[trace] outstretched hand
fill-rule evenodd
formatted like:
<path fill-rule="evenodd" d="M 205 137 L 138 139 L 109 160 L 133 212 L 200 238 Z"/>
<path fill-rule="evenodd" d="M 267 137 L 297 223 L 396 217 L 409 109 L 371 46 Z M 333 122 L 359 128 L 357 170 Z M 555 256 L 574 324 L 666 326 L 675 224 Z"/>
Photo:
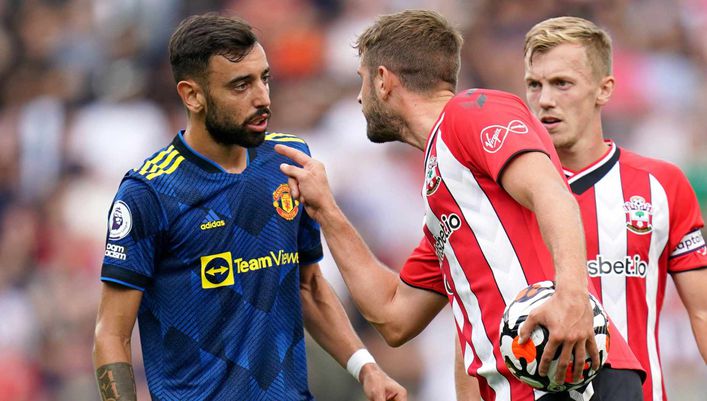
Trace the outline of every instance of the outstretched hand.
<path fill-rule="evenodd" d="M 539 324 L 545 326 L 549 332 L 549 339 L 542 356 L 539 367 L 540 375 L 546 376 L 558 347 L 562 347 L 554 378 L 549 378 L 556 383 L 565 383 L 569 365 L 572 372 L 572 382 L 580 381 L 587 353 L 592 361 L 592 366 L 598 367 L 600 360 L 593 329 L 593 312 L 586 292 L 579 291 L 570 293 L 562 293 L 556 292 L 542 305 L 531 312 L 519 331 L 519 340 L 521 344 L 528 341 L 534 328 Z M 573 359 L 574 365 L 570 366 Z"/>
<path fill-rule="evenodd" d="M 324 212 L 337 207 L 332 193 L 330 189 L 324 165 L 319 161 L 312 158 L 300 150 L 284 145 L 279 144 L 274 147 L 277 153 L 287 157 L 302 167 L 300 167 L 284 163 L 280 165 L 280 170 L 288 176 L 288 183 L 293 197 L 303 203 L 308 214 L 314 219 L 321 223 Z"/>
<path fill-rule="evenodd" d="M 407 401 L 407 391 L 398 383 L 392 379 L 376 364 L 371 363 L 364 366 L 360 373 L 360 378 L 363 385 L 363 391 L 369 401 Z"/>

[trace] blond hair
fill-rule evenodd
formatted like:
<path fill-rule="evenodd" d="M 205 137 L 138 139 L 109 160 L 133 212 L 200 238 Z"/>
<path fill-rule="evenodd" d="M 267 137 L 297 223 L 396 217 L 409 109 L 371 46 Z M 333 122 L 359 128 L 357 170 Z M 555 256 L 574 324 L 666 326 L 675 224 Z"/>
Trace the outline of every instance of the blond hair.
<path fill-rule="evenodd" d="M 427 92 L 438 88 L 443 83 L 455 90 L 460 66 L 460 54 L 463 41 L 461 34 L 439 13 L 427 10 L 406 10 L 398 13 L 378 17 L 374 23 L 359 36 L 354 46 L 357 50 L 363 65 L 372 70 L 382 65 L 399 76 L 404 87 L 421 92 Z"/>
<path fill-rule="evenodd" d="M 608 33 L 590 21 L 577 17 L 564 16 L 545 20 L 535 25 L 525 36 L 524 55 L 528 61 L 532 63 L 532 58 L 536 53 L 543 54 L 557 46 L 565 43 L 578 44 L 584 47 L 589 62 L 594 74 L 598 78 L 611 75 L 612 71 L 612 42 Z"/>

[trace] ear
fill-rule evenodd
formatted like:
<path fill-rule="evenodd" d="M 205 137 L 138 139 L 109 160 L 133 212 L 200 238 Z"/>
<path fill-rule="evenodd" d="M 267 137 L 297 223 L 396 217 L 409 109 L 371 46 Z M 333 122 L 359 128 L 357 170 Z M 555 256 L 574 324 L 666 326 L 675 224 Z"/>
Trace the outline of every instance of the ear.
<path fill-rule="evenodd" d="M 203 111 L 205 107 L 206 101 L 202 87 L 195 80 L 184 80 L 177 83 L 177 91 L 185 107 L 192 113 L 199 113 Z"/>
<path fill-rule="evenodd" d="M 597 98 L 597 102 L 596 100 L 597 105 L 602 106 L 607 103 L 610 99 L 614 89 L 615 81 L 614 76 L 607 76 L 602 79 L 600 83 Z"/>
<path fill-rule="evenodd" d="M 400 82 L 398 76 L 386 67 L 381 65 L 377 68 L 374 82 L 375 84 L 375 89 L 378 93 L 382 100 L 386 100 L 391 94 L 395 86 L 399 85 Z"/>

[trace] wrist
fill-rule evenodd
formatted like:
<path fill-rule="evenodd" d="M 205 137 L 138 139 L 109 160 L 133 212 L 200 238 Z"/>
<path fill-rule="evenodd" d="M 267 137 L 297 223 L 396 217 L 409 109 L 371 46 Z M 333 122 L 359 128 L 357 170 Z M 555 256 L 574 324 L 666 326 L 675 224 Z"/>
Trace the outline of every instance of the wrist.
<path fill-rule="evenodd" d="M 361 382 L 361 374 L 365 367 L 371 365 L 375 365 L 375 360 L 368 350 L 364 348 L 361 348 L 354 352 L 351 356 L 347 362 L 346 368 L 349 372 L 357 381 Z"/>

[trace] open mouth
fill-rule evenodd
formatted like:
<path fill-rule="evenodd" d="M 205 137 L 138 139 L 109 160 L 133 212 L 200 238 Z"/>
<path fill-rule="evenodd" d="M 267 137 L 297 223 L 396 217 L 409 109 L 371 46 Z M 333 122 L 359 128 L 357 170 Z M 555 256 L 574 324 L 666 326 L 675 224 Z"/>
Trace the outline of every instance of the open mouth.
<path fill-rule="evenodd" d="M 269 114 L 263 114 L 259 115 L 251 119 L 247 122 L 247 126 L 252 129 L 258 131 L 263 131 L 266 129 L 268 120 L 269 118 Z"/>

